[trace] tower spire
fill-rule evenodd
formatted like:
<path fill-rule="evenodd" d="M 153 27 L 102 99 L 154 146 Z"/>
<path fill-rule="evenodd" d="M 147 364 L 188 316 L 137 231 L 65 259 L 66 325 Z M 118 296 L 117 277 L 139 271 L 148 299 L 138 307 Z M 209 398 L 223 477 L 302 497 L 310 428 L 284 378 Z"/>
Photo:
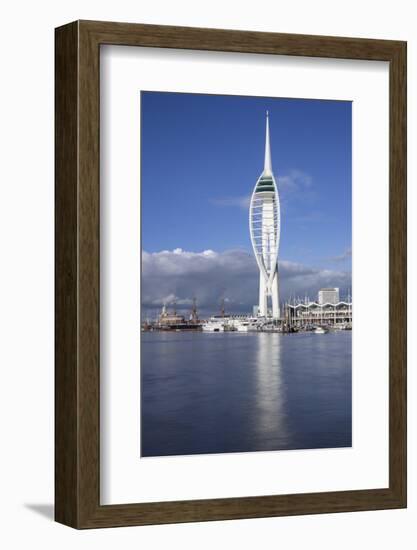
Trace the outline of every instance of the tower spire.
<path fill-rule="evenodd" d="M 271 175 L 272 173 L 272 169 L 271 154 L 270 145 L 269 122 L 269 113 L 270 112 L 266 111 L 266 127 L 265 150 L 264 171 L 264 175 Z"/>
<path fill-rule="evenodd" d="M 280 320 L 279 284 L 278 261 L 281 219 L 279 197 L 276 182 L 272 170 L 270 142 L 269 113 L 266 113 L 265 157 L 263 170 L 255 185 L 251 199 L 249 211 L 249 226 L 252 245 L 259 271 L 259 316 L 264 317 L 269 317 L 271 311 L 273 320 Z M 268 307 L 269 298 L 271 298 L 272 312 Z"/>

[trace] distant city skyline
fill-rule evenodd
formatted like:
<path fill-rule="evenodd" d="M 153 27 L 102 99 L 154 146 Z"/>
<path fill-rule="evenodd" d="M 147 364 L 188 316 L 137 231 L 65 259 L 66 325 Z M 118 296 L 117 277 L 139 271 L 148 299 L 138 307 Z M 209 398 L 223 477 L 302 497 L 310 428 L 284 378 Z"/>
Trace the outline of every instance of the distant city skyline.
<path fill-rule="evenodd" d="M 248 227 L 249 198 L 263 165 L 265 111 L 270 112 L 271 147 L 282 212 L 282 225 L 279 268 L 282 285 L 281 296 L 284 301 L 292 294 L 313 298 L 321 287 L 339 287 L 342 296 L 351 286 L 351 102 L 141 92 L 142 304 L 144 308 L 158 308 L 162 302 L 177 302 L 179 308 L 189 306 L 194 295 L 203 309 L 217 307 L 222 297 L 235 311 L 250 311 L 257 300 L 257 267 L 252 253 Z"/>

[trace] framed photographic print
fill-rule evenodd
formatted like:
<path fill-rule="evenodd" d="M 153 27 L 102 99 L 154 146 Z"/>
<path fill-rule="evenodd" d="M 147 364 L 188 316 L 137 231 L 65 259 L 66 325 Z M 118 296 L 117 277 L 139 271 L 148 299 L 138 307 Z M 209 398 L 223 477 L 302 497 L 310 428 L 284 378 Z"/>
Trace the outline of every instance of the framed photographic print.
<path fill-rule="evenodd" d="M 81 21 L 56 28 L 56 520 L 75 529 L 398 508 L 406 507 L 406 43 L 393 41 Z"/>

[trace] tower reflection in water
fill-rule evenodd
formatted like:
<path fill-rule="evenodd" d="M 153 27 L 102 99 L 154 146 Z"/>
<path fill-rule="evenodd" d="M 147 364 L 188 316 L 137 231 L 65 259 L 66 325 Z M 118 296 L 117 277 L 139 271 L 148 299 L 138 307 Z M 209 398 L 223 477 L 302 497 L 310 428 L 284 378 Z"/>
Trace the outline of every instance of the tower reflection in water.
<path fill-rule="evenodd" d="M 288 447 L 289 438 L 286 408 L 286 389 L 283 379 L 282 356 L 282 335 L 275 334 L 259 333 L 254 339 L 256 343 L 255 368 L 256 377 L 254 395 L 256 399 L 253 432 L 254 446 L 260 450 L 281 449 Z"/>

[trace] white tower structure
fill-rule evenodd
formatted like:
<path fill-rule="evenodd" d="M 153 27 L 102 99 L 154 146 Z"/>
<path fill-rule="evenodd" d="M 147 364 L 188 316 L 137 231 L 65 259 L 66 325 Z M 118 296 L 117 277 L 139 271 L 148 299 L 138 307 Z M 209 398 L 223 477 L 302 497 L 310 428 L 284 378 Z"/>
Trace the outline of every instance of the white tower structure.
<path fill-rule="evenodd" d="M 267 111 L 266 116 L 266 133 L 264 169 L 256 183 L 251 197 L 249 213 L 249 223 L 251 240 L 257 264 L 260 272 L 259 289 L 259 316 L 268 317 L 268 313 L 272 308 L 272 317 L 276 319 L 280 318 L 278 267 L 278 256 L 280 236 L 280 206 L 278 190 L 272 169 L 269 128 L 269 116 Z M 273 306 L 268 309 L 268 298 L 270 298 Z"/>

